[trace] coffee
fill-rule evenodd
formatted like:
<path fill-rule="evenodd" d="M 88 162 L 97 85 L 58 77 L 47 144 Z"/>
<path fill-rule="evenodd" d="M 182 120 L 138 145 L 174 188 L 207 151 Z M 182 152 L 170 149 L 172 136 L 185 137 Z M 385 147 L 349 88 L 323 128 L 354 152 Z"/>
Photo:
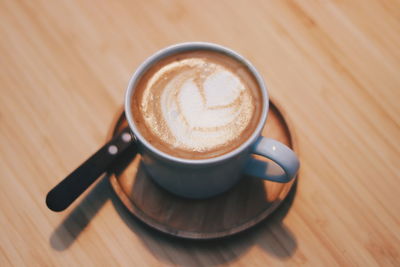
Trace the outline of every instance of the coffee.
<path fill-rule="evenodd" d="M 259 123 L 263 105 L 261 91 L 255 78 L 250 70 L 241 62 L 225 54 L 209 50 L 197 50 L 170 55 L 154 64 L 144 73 L 137 83 L 132 100 L 132 113 L 136 126 L 143 137 L 156 148 L 172 156 L 189 159 L 205 159 L 219 156 L 229 152 L 238 147 L 250 137 Z"/>

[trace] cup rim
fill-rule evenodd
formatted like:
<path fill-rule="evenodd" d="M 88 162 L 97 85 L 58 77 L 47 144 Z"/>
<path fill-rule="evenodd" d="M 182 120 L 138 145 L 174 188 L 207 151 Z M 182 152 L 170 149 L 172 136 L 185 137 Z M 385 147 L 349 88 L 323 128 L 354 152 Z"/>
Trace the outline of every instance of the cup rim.
<path fill-rule="evenodd" d="M 163 159 L 173 162 L 182 164 L 201 165 L 218 163 L 227 160 L 236 156 L 251 146 L 257 139 L 260 135 L 266 121 L 269 107 L 269 98 L 266 85 L 260 74 L 252 64 L 252 63 L 236 52 L 228 48 L 214 43 L 204 42 L 186 42 L 169 46 L 160 50 L 146 59 L 137 69 L 131 77 L 126 90 L 125 97 L 125 114 L 130 128 L 137 140 L 153 153 Z M 239 146 L 233 150 L 225 154 L 215 157 L 204 159 L 190 159 L 173 156 L 160 150 L 149 143 L 141 134 L 135 124 L 132 113 L 131 107 L 132 97 L 137 83 L 144 73 L 154 64 L 160 60 L 173 54 L 192 50 L 209 50 L 223 53 L 239 61 L 247 67 L 253 74 L 261 90 L 261 94 L 263 101 L 261 116 L 256 128 L 249 138 Z"/>

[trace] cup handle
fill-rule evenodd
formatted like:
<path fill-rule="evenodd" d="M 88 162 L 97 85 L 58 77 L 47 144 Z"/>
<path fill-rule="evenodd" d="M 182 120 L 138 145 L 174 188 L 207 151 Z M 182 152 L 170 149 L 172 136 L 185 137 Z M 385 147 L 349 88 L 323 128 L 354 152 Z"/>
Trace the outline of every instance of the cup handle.
<path fill-rule="evenodd" d="M 244 171 L 246 174 L 260 178 L 266 180 L 282 183 L 286 183 L 291 181 L 296 175 L 298 171 L 300 165 L 299 160 L 297 156 L 290 148 L 283 144 L 273 139 L 268 138 L 260 136 L 254 144 L 252 148 L 251 153 L 265 157 L 271 160 L 277 164 L 285 172 L 278 175 L 269 175 L 267 170 L 268 170 L 270 164 L 267 162 L 261 161 L 251 157 L 248 161 Z"/>

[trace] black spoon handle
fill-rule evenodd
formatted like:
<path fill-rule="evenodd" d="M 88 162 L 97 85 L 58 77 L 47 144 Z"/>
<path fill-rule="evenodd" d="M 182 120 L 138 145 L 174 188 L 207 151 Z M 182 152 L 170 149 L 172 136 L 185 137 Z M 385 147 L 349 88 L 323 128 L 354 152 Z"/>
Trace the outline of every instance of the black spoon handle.
<path fill-rule="evenodd" d="M 135 146 L 135 141 L 128 127 L 127 127 L 117 136 L 107 143 L 69 175 L 57 185 L 47 194 L 46 203 L 48 208 L 54 211 L 62 211 L 65 209 L 89 187 L 100 175 L 106 171 L 117 157 L 130 146 Z"/>

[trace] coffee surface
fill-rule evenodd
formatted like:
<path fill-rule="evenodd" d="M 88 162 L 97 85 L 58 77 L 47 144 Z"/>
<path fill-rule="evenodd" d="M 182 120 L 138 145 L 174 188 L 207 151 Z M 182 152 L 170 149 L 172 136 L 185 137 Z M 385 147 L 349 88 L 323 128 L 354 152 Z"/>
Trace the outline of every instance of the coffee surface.
<path fill-rule="evenodd" d="M 202 50 L 175 54 L 163 59 L 150 67 L 138 82 L 132 100 L 132 111 L 136 126 L 145 139 L 160 150 L 177 157 L 193 159 L 200 159 L 216 157 L 233 150 L 245 142 L 254 131 L 259 121 L 262 107 L 260 90 L 254 77 L 244 64 L 229 56 L 218 52 Z"/>

